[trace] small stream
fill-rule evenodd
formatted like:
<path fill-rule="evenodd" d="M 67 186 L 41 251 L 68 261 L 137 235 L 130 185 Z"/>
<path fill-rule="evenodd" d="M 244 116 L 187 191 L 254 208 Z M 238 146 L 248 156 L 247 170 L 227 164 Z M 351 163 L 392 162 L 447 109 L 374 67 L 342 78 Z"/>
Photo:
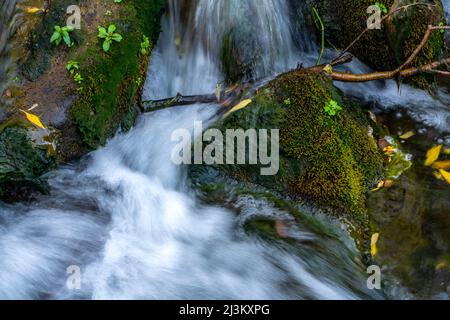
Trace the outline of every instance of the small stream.
<path fill-rule="evenodd" d="M 134 129 L 125 134 L 119 133 L 103 148 L 88 155 L 79 162 L 64 166 L 48 174 L 51 193 L 30 204 L 0 205 L 0 298 L 39 299 L 369 299 L 385 298 L 385 294 L 367 290 L 365 266 L 358 259 L 359 253 L 337 225 L 329 224 L 333 237 L 316 230 L 306 223 L 297 227 L 295 237 L 301 245 L 294 248 L 272 243 L 246 232 L 243 224 L 257 212 L 273 219 L 290 215 L 260 200 L 249 197 L 240 199 L 242 216 L 227 208 L 203 204 L 189 188 L 187 168 L 171 163 L 170 156 L 174 145 L 169 137 L 174 130 L 184 128 L 192 132 L 195 120 L 210 125 L 216 120 L 217 105 L 211 104 L 167 109 L 140 116 Z M 185 95 L 211 93 L 224 78 L 220 60 L 221 40 L 231 29 L 246 36 L 237 39 L 257 48 L 261 55 L 251 74 L 256 79 L 268 79 L 303 62 L 307 65 L 315 63 L 316 45 L 306 29 L 300 36 L 288 20 L 288 0 L 191 0 L 190 11 L 182 7 L 183 1 L 169 0 L 169 12 L 163 17 L 161 37 L 153 53 L 143 99 L 159 99 L 181 94 Z M 412 118 L 443 131 L 448 130 L 450 112 L 446 92 L 440 93 L 443 103 L 437 102 L 423 92 L 404 86 L 400 97 L 395 83 L 388 82 L 355 86 L 340 86 L 344 91 L 378 103 L 381 108 L 393 108 L 406 104 Z M 69 266 L 80 266 L 82 276 L 81 287 L 73 291 L 67 285 Z M 366 70 L 365 66 L 355 60 L 349 67 L 353 70 Z"/>

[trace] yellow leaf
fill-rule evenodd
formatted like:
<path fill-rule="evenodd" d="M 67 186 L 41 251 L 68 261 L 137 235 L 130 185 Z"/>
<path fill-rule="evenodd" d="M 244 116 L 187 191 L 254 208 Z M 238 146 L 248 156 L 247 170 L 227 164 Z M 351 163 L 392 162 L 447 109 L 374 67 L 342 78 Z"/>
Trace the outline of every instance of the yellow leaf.
<path fill-rule="evenodd" d="M 21 110 L 26 116 L 27 119 L 32 123 L 40 128 L 45 129 L 45 127 L 42 123 L 39 117 L 33 114 L 27 112 L 23 110 Z"/>
<path fill-rule="evenodd" d="M 377 247 L 376 245 L 378 241 L 380 234 L 378 233 L 376 233 L 372 235 L 371 242 L 371 254 L 373 258 L 377 253 Z"/>
<path fill-rule="evenodd" d="M 427 153 L 426 157 L 425 166 L 431 166 L 439 157 L 440 153 L 442 149 L 442 145 L 438 145 L 430 149 Z"/>
<path fill-rule="evenodd" d="M 442 176 L 445 180 L 446 182 L 450 184 L 450 172 L 446 171 L 442 169 L 439 170 L 439 171 Z"/>
<path fill-rule="evenodd" d="M 325 66 L 323 70 L 327 73 L 330 74 L 333 72 L 333 69 L 331 65 L 329 64 Z"/>
<path fill-rule="evenodd" d="M 399 138 L 405 140 L 409 139 L 415 135 L 415 131 L 411 131 L 407 132 L 400 136 Z"/>
<path fill-rule="evenodd" d="M 28 13 L 33 14 L 44 10 L 41 9 L 36 7 L 29 7 L 25 9 L 25 12 Z"/>
<path fill-rule="evenodd" d="M 249 105 L 252 101 L 251 99 L 247 99 L 240 102 L 240 103 L 235 106 L 224 115 L 224 117 L 226 117 L 232 113 L 236 112 L 237 111 L 244 108 Z"/>
<path fill-rule="evenodd" d="M 442 153 L 448 155 L 450 155 L 450 148 L 443 148 Z"/>
<path fill-rule="evenodd" d="M 437 169 L 442 169 L 446 170 L 450 169 L 450 160 L 446 160 L 444 161 L 437 161 L 432 164 L 432 168 Z"/>

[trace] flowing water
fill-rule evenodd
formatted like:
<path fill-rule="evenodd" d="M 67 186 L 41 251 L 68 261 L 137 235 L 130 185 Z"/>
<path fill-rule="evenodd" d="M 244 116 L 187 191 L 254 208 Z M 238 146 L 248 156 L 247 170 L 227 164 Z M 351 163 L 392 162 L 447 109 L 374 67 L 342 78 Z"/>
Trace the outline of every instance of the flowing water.
<path fill-rule="evenodd" d="M 228 209 L 202 204 L 188 187 L 186 168 L 174 165 L 170 159 L 173 144 L 170 137 L 173 130 L 183 128 L 193 131 L 194 120 L 214 123 L 217 106 L 212 104 L 163 110 L 141 116 L 135 128 L 125 134 L 119 134 L 103 148 L 89 155 L 79 162 L 51 172 L 48 176 L 52 193 L 31 204 L 0 205 L 0 298 L 17 298 L 170 299 L 297 299 L 301 298 L 338 299 L 380 298 L 367 290 L 365 270 L 356 257 L 358 252 L 341 237 L 329 237 L 314 231 L 307 225 L 299 225 L 292 235 L 300 245 L 294 248 L 267 242 L 244 231 L 243 223 L 257 213 L 275 219 L 289 214 L 271 207 L 269 203 L 249 197 L 239 198 L 240 216 Z M 288 2 L 283 0 L 210 0 L 180 1 L 170 0 L 168 14 L 162 19 L 163 31 L 153 55 L 144 95 L 148 98 L 164 98 L 178 93 L 187 94 L 211 93 L 223 77 L 219 61 L 221 40 L 230 29 L 258 28 L 249 41 L 261 48 L 262 56 L 254 74 L 255 78 L 271 77 L 294 66 L 301 61 L 311 62 L 312 40 L 304 29 L 302 35 L 295 34 L 288 18 Z M 70 265 L 81 267 L 82 282 L 80 290 L 72 290 L 65 285 L 69 276 L 65 272 Z M 379 99 L 398 96 L 385 88 Z M 294 38 L 299 36 L 310 41 L 301 45 Z M 182 9 L 184 3 L 190 3 L 190 10 Z"/>

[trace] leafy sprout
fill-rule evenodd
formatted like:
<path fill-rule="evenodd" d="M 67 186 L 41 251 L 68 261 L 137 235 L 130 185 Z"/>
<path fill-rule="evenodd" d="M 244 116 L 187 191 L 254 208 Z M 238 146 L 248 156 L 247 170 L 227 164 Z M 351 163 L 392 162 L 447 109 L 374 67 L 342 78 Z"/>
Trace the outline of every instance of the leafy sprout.
<path fill-rule="evenodd" d="M 78 70 L 79 68 L 79 62 L 74 60 L 70 60 L 66 65 L 66 70 L 72 75 L 74 74 L 75 70 Z"/>
<path fill-rule="evenodd" d="M 106 28 L 100 26 L 98 29 L 98 38 L 104 39 L 104 41 L 102 47 L 105 52 L 108 52 L 113 41 L 119 42 L 122 40 L 122 36 L 118 33 L 115 33 L 116 29 L 116 27 L 114 24 L 110 24 L 107 30 Z"/>
<path fill-rule="evenodd" d="M 325 106 L 324 109 L 326 113 L 330 116 L 335 116 L 338 112 L 342 110 L 342 107 L 335 101 L 331 99 Z"/>
<path fill-rule="evenodd" d="M 382 13 L 387 14 L 388 12 L 388 10 L 384 4 L 377 2 L 376 1 L 375 6 L 377 6 L 379 8 Z"/>
<path fill-rule="evenodd" d="M 65 42 L 68 47 L 72 47 L 73 43 L 70 37 L 70 33 L 74 30 L 72 27 L 68 26 L 61 27 L 57 25 L 54 28 L 54 32 L 51 37 L 50 42 L 55 44 L 58 45 L 63 41 Z"/>

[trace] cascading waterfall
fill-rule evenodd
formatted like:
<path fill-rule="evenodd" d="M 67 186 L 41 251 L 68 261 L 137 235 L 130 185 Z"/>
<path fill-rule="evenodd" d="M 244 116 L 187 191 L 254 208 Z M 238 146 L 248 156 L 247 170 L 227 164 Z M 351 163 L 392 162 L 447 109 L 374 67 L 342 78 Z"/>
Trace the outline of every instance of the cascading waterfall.
<path fill-rule="evenodd" d="M 194 120 L 213 122 L 217 105 L 199 105 L 194 107 L 169 109 L 141 116 L 135 128 L 127 134 L 119 134 L 103 148 L 91 154 L 79 163 L 64 167 L 47 175 L 52 193 L 31 204 L 0 205 L 0 298 L 74 298 L 155 299 L 159 298 L 252 299 L 295 299 L 300 298 L 347 299 L 374 297 L 366 288 L 365 273 L 361 264 L 354 261 L 357 252 L 338 240 L 313 233 L 305 226 L 298 226 L 291 235 L 304 244 L 293 253 L 286 248 L 267 243 L 244 232 L 243 222 L 255 214 L 263 214 L 274 219 L 289 215 L 249 197 L 239 199 L 242 212 L 240 216 L 226 209 L 202 205 L 187 188 L 185 168 L 173 164 L 170 159 L 172 145 L 170 137 L 173 130 L 183 128 L 193 130 Z M 264 64 L 256 72 L 257 77 L 267 76 L 289 69 L 296 61 L 296 54 L 301 51 L 291 40 L 291 27 L 283 17 L 286 13 L 286 0 L 197 0 L 189 13 L 181 9 L 184 1 L 170 1 L 170 12 L 163 20 L 163 32 L 153 57 L 145 94 L 151 97 L 165 97 L 180 92 L 184 94 L 211 92 L 222 77 L 218 59 L 220 39 L 237 20 L 242 25 L 250 24 L 259 28 L 255 41 L 262 47 Z M 82 274 L 81 290 L 70 290 L 66 285 L 68 266 L 80 266 Z M 251 9 L 252 19 L 245 18 Z"/>
<path fill-rule="evenodd" d="M 305 54 L 313 45 L 311 39 L 300 48 L 295 46 L 292 27 L 289 21 L 289 9 L 287 1 L 271 0 L 209 0 L 185 1 L 169 0 L 170 13 L 162 20 L 163 33 L 153 56 L 153 62 L 147 81 L 147 99 L 160 99 L 170 97 L 180 93 L 185 95 L 214 93 L 215 85 L 223 80 L 220 57 L 224 38 L 232 32 L 241 49 L 239 53 L 249 60 L 259 56 L 255 64 L 253 78 L 260 78 L 279 73 L 296 66 L 302 53 Z M 188 11 L 181 9 L 188 3 L 192 9 Z"/>

